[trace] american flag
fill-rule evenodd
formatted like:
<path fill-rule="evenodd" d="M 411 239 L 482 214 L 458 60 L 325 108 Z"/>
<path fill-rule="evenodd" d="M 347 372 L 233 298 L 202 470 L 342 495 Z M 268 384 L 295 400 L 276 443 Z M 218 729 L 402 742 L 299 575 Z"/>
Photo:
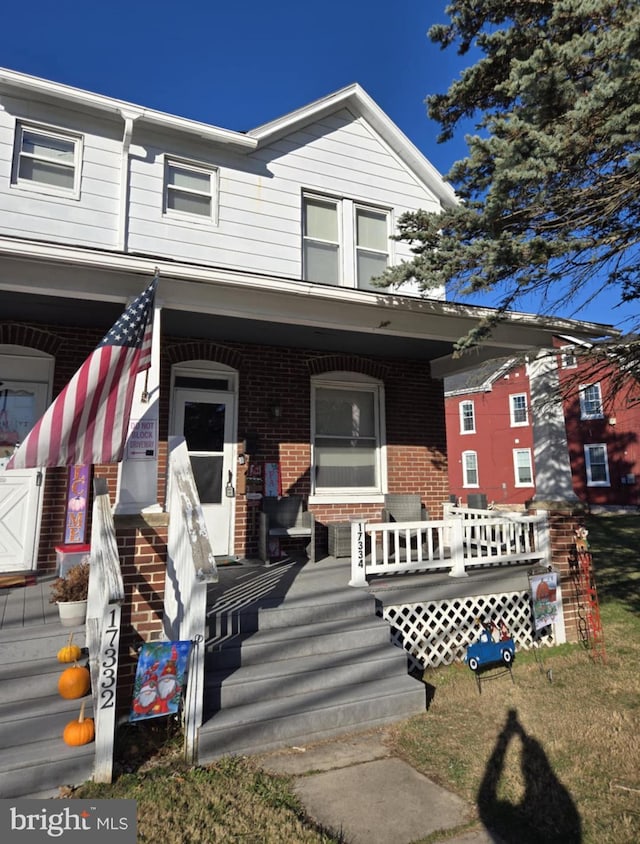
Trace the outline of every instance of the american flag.
<path fill-rule="evenodd" d="M 115 463 L 121 460 L 127 437 L 136 376 L 150 367 L 155 293 L 158 281 L 157 274 L 150 285 L 128 307 L 29 433 L 8 462 L 6 469 L 13 469 Z"/>

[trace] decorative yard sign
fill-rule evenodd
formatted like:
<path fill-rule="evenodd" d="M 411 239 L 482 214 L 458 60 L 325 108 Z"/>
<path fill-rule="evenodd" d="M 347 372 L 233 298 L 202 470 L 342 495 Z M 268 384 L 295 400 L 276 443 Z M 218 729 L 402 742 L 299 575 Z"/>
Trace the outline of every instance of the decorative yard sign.
<path fill-rule="evenodd" d="M 557 572 L 548 572 L 543 574 L 531 575 L 529 579 L 530 583 L 535 632 L 556 622 L 559 610 L 557 595 Z"/>
<path fill-rule="evenodd" d="M 69 472 L 64 543 L 69 545 L 85 543 L 87 518 L 88 495 L 90 479 L 90 465 L 79 464 L 70 467 Z"/>
<path fill-rule="evenodd" d="M 141 649 L 135 678 L 132 707 L 129 720 L 134 721 L 178 713 L 185 684 L 185 678 L 191 646 L 191 641 L 145 643 Z"/>

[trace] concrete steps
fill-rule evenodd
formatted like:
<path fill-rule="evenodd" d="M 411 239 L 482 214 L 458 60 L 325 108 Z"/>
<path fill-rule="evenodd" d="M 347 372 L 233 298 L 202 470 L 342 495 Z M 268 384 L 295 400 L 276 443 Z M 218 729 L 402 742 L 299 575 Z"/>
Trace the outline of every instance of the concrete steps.
<path fill-rule="evenodd" d="M 68 642 L 69 631 L 57 622 L 48 620 L 46 624 L 4 627 L 0 632 L 0 798 L 56 796 L 61 786 L 79 784 L 90 778 L 93 770 L 95 744 L 72 748 L 63 743 L 62 734 L 67 723 L 78 718 L 82 700 L 64 700 L 57 692 L 58 678 L 66 666 L 56 661 L 57 650 Z M 74 634 L 74 643 L 82 647 L 84 643 L 84 630 L 78 629 Z M 86 695 L 85 716 L 92 717 L 91 695 Z"/>
<path fill-rule="evenodd" d="M 365 729 L 398 720 L 426 709 L 425 685 L 408 675 L 406 653 L 392 645 L 389 625 L 376 615 L 376 602 L 369 594 L 349 589 L 344 583 L 332 589 L 326 581 L 286 594 L 271 594 L 251 605 L 210 610 L 211 633 L 207 643 L 207 664 L 205 696 L 205 719 L 199 739 L 199 761 L 203 763 L 228 754 L 251 754 L 286 746 L 301 745 L 351 731 Z"/>

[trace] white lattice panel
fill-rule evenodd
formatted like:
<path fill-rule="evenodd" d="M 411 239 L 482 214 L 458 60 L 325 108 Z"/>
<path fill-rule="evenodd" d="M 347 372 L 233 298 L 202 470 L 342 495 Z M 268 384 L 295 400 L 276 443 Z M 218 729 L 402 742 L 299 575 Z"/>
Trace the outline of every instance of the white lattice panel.
<path fill-rule="evenodd" d="M 407 651 L 415 664 L 423 668 L 450 664 L 464 657 L 467 645 L 477 640 L 480 630 L 478 622 L 503 619 L 518 649 L 529 649 L 534 643 L 534 626 L 532 617 L 530 592 L 523 591 L 446 600 L 389 606 L 384 607 L 382 616 L 392 627 L 392 642 Z M 541 645 L 550 646 L 554 644 L 553 634 L 535 638 Z"/>

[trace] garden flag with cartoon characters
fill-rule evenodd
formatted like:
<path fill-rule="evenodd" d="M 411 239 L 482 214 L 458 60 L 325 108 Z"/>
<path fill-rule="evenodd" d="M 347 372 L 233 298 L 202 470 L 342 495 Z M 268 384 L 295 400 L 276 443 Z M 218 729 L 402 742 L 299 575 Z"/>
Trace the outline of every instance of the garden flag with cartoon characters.
<path fill-rule="evenodd" d="M 530 584 L 535 632 L 547 626 L 556 622 L 559 612 L 557 572 L 553 572 L 529 577 Z"/>
<path fill-rule="evenodd" d="M 133 692 L 133 700 L 129 720 L 134 721 L 178 713 L 185 683 L 185 678 L 191 645 L 191 641 L 178 641 L 176 642 L 155 642 L 143 644 L 139 656 Z"/>

